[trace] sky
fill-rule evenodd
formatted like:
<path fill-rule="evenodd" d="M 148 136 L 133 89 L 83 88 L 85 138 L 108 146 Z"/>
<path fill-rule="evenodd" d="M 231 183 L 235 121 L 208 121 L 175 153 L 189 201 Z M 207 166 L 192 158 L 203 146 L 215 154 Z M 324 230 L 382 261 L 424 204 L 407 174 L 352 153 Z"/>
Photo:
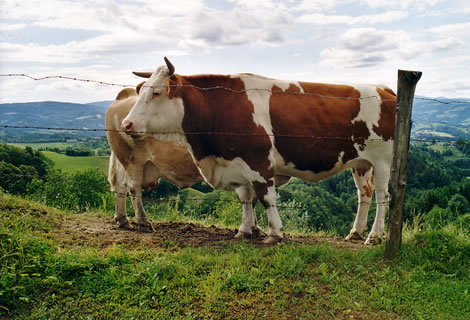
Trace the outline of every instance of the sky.
<path fill-rule="evenodd" d="M 114 99 L 122 87 L 61 79 L 33 80 L 28 78 L 3 76 L 10 74 L 27 74 L 34 77 L 59 76 L 80 78 L 133 86 L 142 81 L 130 71 L 153 71 L 160 65 L 164 64 L 163 57 L 167 56 L 173 63 L 178 74 L 228 74 L 248 72 L 279 79 L 341 84 L 370 83 L 386 85 L 396 91 L 398 69 L 420 71 L 424 73 L 416 88 L 416 95 L 431 97 L 470 98 L 470 1 L 466 0 L 258 0 L 77 0 L 1 0 L 0 6 L 0 103 L 43 101 L 59 101 L 84 103 Z"/>

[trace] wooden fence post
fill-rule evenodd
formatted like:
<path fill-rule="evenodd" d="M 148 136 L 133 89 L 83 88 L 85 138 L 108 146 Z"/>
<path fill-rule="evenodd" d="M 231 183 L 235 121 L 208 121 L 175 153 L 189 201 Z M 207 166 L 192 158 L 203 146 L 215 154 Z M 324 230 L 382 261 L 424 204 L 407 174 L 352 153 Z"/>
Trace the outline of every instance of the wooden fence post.
<path fill-rule="evenodd" d="M 403 211 L 407 176 L 407 164 L 411 127 L 411 117 L 414 94 L 417 83 L 421 77 L 422 72 L 416 71 L 408 71 L 398 70 L 398 80 L 397 99 L 394 134 L 393 158 L 389 188 L 391 198 L 389 214 L 389 224 L 385 249 L 385 259 L 393 259 L 400 249 L 402 237 Z"/>

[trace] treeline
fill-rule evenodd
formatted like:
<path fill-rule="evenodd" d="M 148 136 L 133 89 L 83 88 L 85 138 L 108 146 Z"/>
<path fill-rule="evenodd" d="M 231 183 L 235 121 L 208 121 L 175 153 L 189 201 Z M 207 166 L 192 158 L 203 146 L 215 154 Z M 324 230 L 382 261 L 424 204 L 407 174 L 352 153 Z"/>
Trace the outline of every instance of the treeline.
<path fill-rule="evenodd" d="M 39 151 L 49 151 L 61 154 L 68 156 L 110 156 L 110 149 L 106 138 L 102 138 L 98 140 L 81 141 L 65 148 L 53 147 L 45 147 L 39 148 Z"/>
<path fill-rule="evenodd" d="M 31 147 L 21 148 L 0 143 L 0 188 L 7 192 L 29 199 L 39 201 L 50 206 L 76 212 L 81 212 L 93 209 L 101 209 L 110 210 L 114 209 L 113 196 L 109 191 L 106 175 L 96 168 L 72 173 L 67 173 L 54 168 L 54 163 L 39 151 L 34 151 Z"/>
<path fill-rule="evenodd" d="M 451 224 L 470 230 L 470 169 L 469 142 L 456 144 L 456 151 L 437 152 L 428 146 L 411 146 L 409 156 L 407 192 L 405 207 L 405 219 L 407 223 L 417 223 L 427 228 L 438 228 Z M 93 209 L 114 210 L 114 196 L 109 191 L 106 176 L 99 169 L 65 173 L 53 168 L 53 163 L 40 153 L 29 148 L 23 149 L 6 145 L 0 145 L 0 187 L 8 192 L 42 202 L 48 205 L 77 212 Z M 294 179 L 278 189 L 278 207 L 286 231 L 316 232 L 321 231 L 343 236 L 349 232 L 356 214 L 357 204 L 356 188 L 350 172 L 344 172 L 315 185 L 308 184 L 298 179 Z M 155 218 L 188 217 L 192 219 L 202 219 L 221 223 L 228 226 L 238 226 L 241 218 L 241 207 L 234 192 L 214 190 L 202 182 L 191 189 L 180 190 L 173 185 L 163 180 L 158 189 L 144 193 L 146 211 Z M 256 208 L 257 217 L 261 226 L 268 226 L 265 211 L 259 203 Z M 457 160 L 450 160 L 453 152 L 459 152 L 466 155 Z M 369 217 L 369 229 L 373 221 L 375 205 L 372 204 Z M 128 200 L 128 215 L 133 216 L 132 207 Z"/>
<path fill-rule="evenodd" d="M 47 147 L 39 148 L 39 151 L 48 151 L 57 153 L 62 154 L 68 156 L 82 156 L 80 157 L 87 156 L 109 156 L 110 154 L 109 148 L 105 148 L 91 149 L 87 147 L 81 146 L 76 146 L 74 147 L 66 147 L 65 149 L 56 147 Z"/>

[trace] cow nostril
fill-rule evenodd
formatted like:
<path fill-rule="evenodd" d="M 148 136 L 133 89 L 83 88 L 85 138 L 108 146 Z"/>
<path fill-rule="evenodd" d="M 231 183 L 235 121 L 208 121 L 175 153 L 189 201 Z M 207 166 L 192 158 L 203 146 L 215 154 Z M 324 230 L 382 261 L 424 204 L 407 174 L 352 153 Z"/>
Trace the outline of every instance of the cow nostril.
<path fill-rule="evenodd" d="M 133 127 L 133 123 L 131 121 L 127 121 L 123 123 L 122 128 L 126 131 L 131 131 Z"/>

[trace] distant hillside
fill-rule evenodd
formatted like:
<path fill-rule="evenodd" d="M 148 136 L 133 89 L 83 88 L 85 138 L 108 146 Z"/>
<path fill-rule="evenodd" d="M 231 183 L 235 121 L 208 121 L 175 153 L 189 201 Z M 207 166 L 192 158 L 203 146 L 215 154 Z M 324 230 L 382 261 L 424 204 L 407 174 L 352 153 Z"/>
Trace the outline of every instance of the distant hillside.
<path fill-rule="evenodd" d="M 459 99 L 437 98 L 434 100 L 423 97 L 417 97 L 414 101 L 412 119 L 413 121 L 412 136 L 418 139 L 445 139 L 454 140 L 457 138 L 470 138 L 470 99 L 458 98 Z"/>
<path fill-rule="evenodd" d="M 73 128 L 105 129 L 104 116 L 106 109 L 113 101 L 107 101 L 85 104 L 68 103 L 49 101 L 44 102 L 0 104 L 0 125 L 17 126 L 25 126 L 55 128 Z M 64 136 L 70 137 L 87 136 L 102 136 L 106 133 L 103 131 L 92 132 L 80 131 L 36 129 L 32 128 L 28 129 L 0 128 L 0 140 L 11 141 L 15 141 L 14 137 L 20 137 L 25 139 L 42 140 Z"/>
<path fill-rule="evenodd" d="M 104 113 L 112 101 L 102 101 L 83 104 L 47 101 L 43 102 L 0 104 L 0 125 L 19 126 L 28 126 L 52 128 L 81 128 L 104 129 Z M 422 97 L 415 97 L 413 109 L 413 122 L 412 137 L 416 139 L 427 139 L 454 140 L 460 138 L 470 138 L 470 99 L 461 98 L 457 99 L 439 98 L 434 99 Z M 70 130 L 21 129 L 5 128 L 0 128 L 0 141 L 12 142 L 27 141 L 41 141 L 52 140 L 59 141 L 65 137 L 96 136 L 103 136 L 105 131 L 89 132 Z"/>

